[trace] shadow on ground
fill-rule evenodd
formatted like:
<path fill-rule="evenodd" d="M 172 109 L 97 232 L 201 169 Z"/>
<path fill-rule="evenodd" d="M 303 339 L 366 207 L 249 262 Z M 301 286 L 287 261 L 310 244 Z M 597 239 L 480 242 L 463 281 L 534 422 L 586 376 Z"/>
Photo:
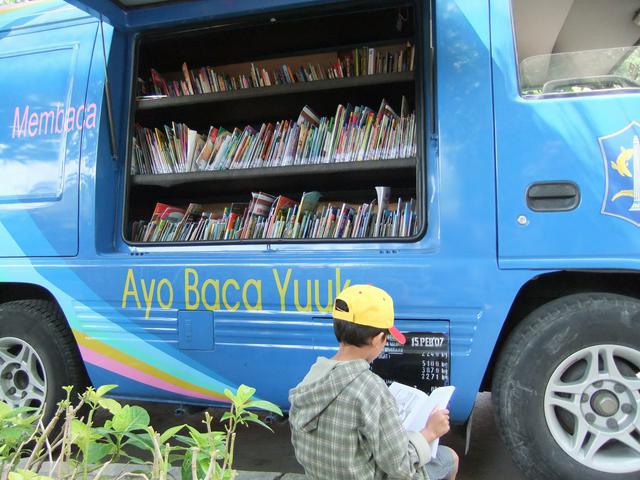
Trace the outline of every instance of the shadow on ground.
<path fill-rule="evenodd" d="M 455 428 L 443 439 L 443 443 L 453 448 L 461 457 L 461 469 L 457 480 L 486 480 L 500 478 L 511 480 L 525 480 L 524 476 L 518 471 L 508 454 L 497 433 L 491 406 L 491 396 L 487 393 L 478 395 L 471 433 L 471 449 L 465 457 L 465 434 L 462 428 Z M 290 430 L 287 422 L 277 421 L 269 425 L 274 429 L 273 433 L 254 425 L 249 428 L 240 428 L 236 441 L 235 468 L 239 470 L 296 473 L 304 472 L 296 461 L 290 441 Z M 171 426 L 186 423 L 198 428 L 202 427 L 203 412 L 189 413 L 179 417 L 174 414 L 175 406 L 149 403 L 138 403 L 150 412 L 152 425 L 158 430 L 163 431 Z M 220 409 L 208 409 L 218 420 L 224 411 Z"/>

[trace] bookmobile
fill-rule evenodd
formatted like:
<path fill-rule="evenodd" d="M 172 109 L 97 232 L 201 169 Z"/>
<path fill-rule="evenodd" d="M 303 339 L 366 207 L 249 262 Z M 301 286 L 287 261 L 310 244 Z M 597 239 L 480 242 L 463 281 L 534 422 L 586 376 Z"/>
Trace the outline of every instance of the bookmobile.
<path fill-rule="evenodd" d="M 409 339 L 405 346 L 391 345 L 373 367 L 382 376 L 427 390 L 449 383 L 457 387 L 450 406 L 454 421 L 470 425 L 476 393 L 491 389 L 502 435 L 519 467 L 531 478 L 637 478 L 640 471 L 640 100 L 640 0 L 549 0 L 323 1 L 313 0 L 177 1 L 135 0 L 48 0 L 0 6 L 0 399 L 14 405 L 52 406 L 67 384 L 117 384 L 120 397 L 200 405 L 223 403 L 223 390 L 244 383 L 286 408 L 287 394 L 318 355 L 332 355 L 336 348 L 330 315 L 333 299 L 347 284 L 374 283 L 394 297 L 397 324 Z"/>

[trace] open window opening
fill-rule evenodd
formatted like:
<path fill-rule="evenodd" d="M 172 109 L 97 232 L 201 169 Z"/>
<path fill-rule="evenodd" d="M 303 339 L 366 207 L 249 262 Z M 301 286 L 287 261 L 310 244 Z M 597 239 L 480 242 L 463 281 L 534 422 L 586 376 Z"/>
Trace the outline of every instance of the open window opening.
<path fill-rule="evenodd" d="M 611 90 L 640 90 L 640 0 L 603 1 L 599 0 L 543 0 L 532 2 L 525 0 L 512 0 L 513 17 L 516 40 L 520 80 L 520 90 L 525 95 L 578 94 L 587 92 Z"/>
<path fill-rule="evenodd" d="M 315 9 L 228 21 L 223 25 L 197 25 L 186 30 L 148 34 L 140 37 L 137 47 L 136 88 L 124 228 L 126 241 L 138 244 L 181 244 L 224 242 L 263 242 L 413 241 L 426 229 L 422 175 L 424 170 L 421 58 L 421 11 L 413 4 L 391 6 L 378 3 L 330 11 Z"/>

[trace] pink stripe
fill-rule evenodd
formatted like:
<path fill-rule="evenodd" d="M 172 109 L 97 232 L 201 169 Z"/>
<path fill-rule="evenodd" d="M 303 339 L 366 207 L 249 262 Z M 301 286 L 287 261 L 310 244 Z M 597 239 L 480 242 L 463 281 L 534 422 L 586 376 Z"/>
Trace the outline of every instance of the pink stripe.
<path fill-rule="evenodd" d="M 203 394 L 171 384 L 134 368 L 123 364 L 122 363 L 80 345 L 81 354 L 84 360 L 99 367 L 116 373 L 125 377 L 156 388 L 178 394 L 209 400 L 221 401 L 221 399 L 216 397 Z"/>

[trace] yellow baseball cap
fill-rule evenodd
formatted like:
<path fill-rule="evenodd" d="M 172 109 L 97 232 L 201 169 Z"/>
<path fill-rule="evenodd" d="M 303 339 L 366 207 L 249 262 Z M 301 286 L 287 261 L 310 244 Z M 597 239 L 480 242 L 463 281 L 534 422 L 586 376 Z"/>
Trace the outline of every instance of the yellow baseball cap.
<path fill-rule="evenodd" d="M 383 290 L 371 285 L 353 285 L 344 289 L 336 298 L 333 308 L 333 318 L 358 324 L 388 330 L 395 340 L 402 344 L 406 343 L 406 338 L 394 325 L 394 312 L 393 301 L 389 294 Z"/>

